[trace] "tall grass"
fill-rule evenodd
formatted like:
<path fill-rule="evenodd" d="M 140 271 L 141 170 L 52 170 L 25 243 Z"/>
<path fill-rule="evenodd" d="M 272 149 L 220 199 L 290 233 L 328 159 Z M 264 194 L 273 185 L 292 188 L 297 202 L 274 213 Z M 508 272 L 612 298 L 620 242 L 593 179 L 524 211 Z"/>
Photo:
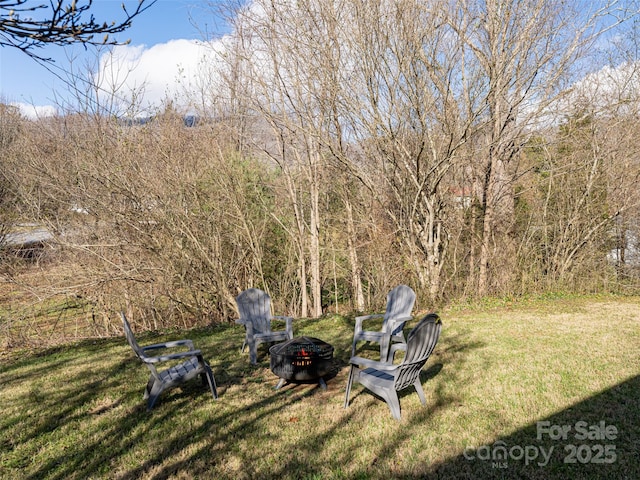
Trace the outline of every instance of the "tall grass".
<path fill-rule="evenodd" d="M 428 403 L 424 408 L 411 388 L 401 395 L 402 421 L 394 421 L 385 403 L 356 385 L 348 410 L 343 405 L 353 320 L 335 315 L 318 320 L 296 320 L 294 333 L 319 337 L 335 346 L 335 369 L 325 392 L 315 384 L 289 385 L 275 392 L 276 377 L 270 372 L 266 347 L 260 347 L 259 366 L 251 366 L 246 355 L 239 352 L 244 332 L 235 325 L 137 336 L 141 344 L 183 337 L 192 338 L 211 363 L 219 388 L 220 400 L 214 401 L 207 389 L 197 381 L 165 393 L 153 411 L 147 413 L 142 394 L 148 372 L 135 357 L 123 338 L 91 340 L 44 350 L 11 352 L 0 356 L 0 477 L 13 479 L 156 478 L 288 478 L 293 479 L 470 478 L 640 478 L 640 298 L 569 299 L 440 312 L 444 323 L 441 339 L 421 376 Z M 576 425 L 615 427 L 615 438 L 578 440 Z M 551 426 L 571 426 L 566 439 L 554 439 L 538 431 L 544 420 Z M 616 459 L 609 463 L 598 463 L 598 445 L 611 445 Z M 503 445 L 509 452 L 505 461 L 485 458 Z M 547 463 L 529 457 L 542 449 L 552 452 Z M 571 445 L 581 449 L 581 457 L 571 464 Z M 517 458 L 526 448 L 527 457 Z"/>

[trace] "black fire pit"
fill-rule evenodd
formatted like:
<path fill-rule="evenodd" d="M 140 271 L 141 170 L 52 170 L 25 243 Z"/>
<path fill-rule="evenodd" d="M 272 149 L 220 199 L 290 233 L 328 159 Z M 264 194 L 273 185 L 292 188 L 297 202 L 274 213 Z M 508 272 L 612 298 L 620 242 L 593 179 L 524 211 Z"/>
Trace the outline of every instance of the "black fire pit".
<path fill-rule="evenodd" d="M 270 347 L 270 370 L 281 379 L 275 389 L 281 388 L 284 384 L 292 382 L 307 382 L 317 380 L 322 389 L 326 389 L 326 384 L 323 377 L 331 371 L 334 348 L 328 343 L 313 337 L 302 336 Z"/>

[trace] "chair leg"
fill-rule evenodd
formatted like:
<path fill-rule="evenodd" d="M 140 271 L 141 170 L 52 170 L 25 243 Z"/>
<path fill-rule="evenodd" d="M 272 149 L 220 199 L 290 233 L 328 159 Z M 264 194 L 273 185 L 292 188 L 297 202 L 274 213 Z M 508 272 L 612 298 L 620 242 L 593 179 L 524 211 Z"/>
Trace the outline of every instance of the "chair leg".
<path fill-rule="evenodd" d="M 419 376 L 418 378 L 414 384 L 414 386 L 421 401 L 422 405 L 426 405 L 426 400 L 425 396 L 420 380 Z"/>
<path fill-rule="evenodd" d="M 204 384 L 205 378 L 207 382 L 212 393 L 213 398 L 216 399 L 218 398 L 217 390 L 214 376 L 212 371 L 209 365 L 205 363 L 205 373 L 201 374 Z"/>
<path fill-rule="evenodd" d="M 147 408 L 147 411 L 153 410 L 152 409 L 159 397 L 163 390 L 162 382 L 155 381 L 149 393 Z"/>
<path fill-rule="evenodd" d="M 397 420 L 401 420 L 400 404 L 397 392 L 394 390 L 388 393 L 390 394 L 384 396 L 386 402 L 390 409 L 392 416 Z"/>
<path fill-rule="evenodd" d="M 248 342 L 250 361 L 251 364 L 257 364 L 257 342 L 254 341 L 256 340 L 250 339 Z"/>
<path fill-rule="evenodd" d="M 344 405 L 344 409 L 348 407 L 350 392 L 352 384 L 354 377 L 354 371 L 357 367 L 353 364 L 350 369 L 346 390 Z"/>

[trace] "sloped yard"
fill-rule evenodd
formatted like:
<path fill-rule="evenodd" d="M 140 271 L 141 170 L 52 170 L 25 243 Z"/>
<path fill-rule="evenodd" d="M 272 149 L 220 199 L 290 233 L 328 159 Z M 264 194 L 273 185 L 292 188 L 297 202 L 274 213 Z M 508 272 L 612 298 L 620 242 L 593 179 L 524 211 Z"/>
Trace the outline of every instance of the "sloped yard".
<path fill-rule="evenodd" d="M 45 350 L 13 352 L 0 356 L 0 478 L 24 479 L 145 478 L 288 478 L 292 479 L 441 478 L 640 478 L 640 298 L 605 298 L 561 299 L 487 308 L 440 312 L 444 323 L 441 340 L 421 375 L 428 405 L 424 408 L 410 389 L 401 395 L 402 421 L 393 420 L 385 403 L 355 385 L 349 409 L 343 407 L 353 319 L 336 316 L 294 322 L 295 333 L 318 337 L 334 345 L 336 370 L 325 391 L 312 384 L 273 389 L 278 379 L 270 371 L 266 346 L 259 349 L 258 366 L 250 366 L 247 353 L 239 353 L 244 331 L 236 325 L 137 336 L 141 344 L 188 337 L 205 353 L 213 368 L 220 396 L 216 402 L 197 381 L 164 394 L 153 411 L 148 413 L 142 395 L 148 370 L 136 359 L 123 337 L 83 342 Z M 568 425 L 566 439 L 553 435 Z"/>

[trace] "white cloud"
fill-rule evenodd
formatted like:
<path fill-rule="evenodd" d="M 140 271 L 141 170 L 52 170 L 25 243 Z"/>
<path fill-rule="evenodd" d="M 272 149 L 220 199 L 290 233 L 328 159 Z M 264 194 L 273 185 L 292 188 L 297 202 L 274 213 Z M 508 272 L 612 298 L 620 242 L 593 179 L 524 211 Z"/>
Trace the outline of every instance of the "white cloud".
<path fill-rule="evenodd" d="M 117 46 L 99 57 L 97 69 L 90 79 L 96 90 L 84 84 L 79 91 L 86 87 L 88 92 L 97 91 L 97 96 L 91 98 L 98 103 L 96 111 L 135 116 L 147 116 L 163 108 L 167 100 L 172 101 L 174 106 L 186 112 L 194 112 L 194 104 L 201 108 L 207 108 L 216 100 L 212 97 L 220 93 L 220 54 L 224 48 L 223 40 L 208 42 L 180 39 L 148 47 L 144 45 L 127 45 Z M 73 100 L 63 106 L 38 105 L 21 102 L 13 102 L 23 116 L 33 120 L 40 118 L 57 115 L 61 110 L 74 109 Z"/>
<path fill-rule="evenodd" d="M 581 115 L 591 115 L 599 117 L 605 117 L 634 114 L 640 113 L 640 63 L 625 63 L 615 66 L 605 66 L 599 70 L 586 75 L 574 83 L 559 96 L 549 107 L 545 112 L 544 120 L 548 126 L 557 125 L 569 117 Z"/>
<path fill-rule="evenodd" d="M 36 105 L 20 102 L 15 102 L 10 105 L 16 106 L 19 110 L 22 115 L 27 118 L 33 120 L 40 118 L 54 116 L 57 114 L 57 108 L 51 105 Z"/>
<path fill-rule="evenodd" d="M 640 64 L 625 62 L 614 68 L 607 66 L 577 82 L 574 87 L 574 94 L 580 97 L 590 105 L 598 110 L 610 110 L 622 106 L 626 107 L 630 104 L 637 103 L 640 98 Z"/>
<path fill-rule="evenodd" d="M 102 56 L 99 63 L 99 70 L 94 79 L 101 90 L 100 100 L 104 106 L 108 101 L 121 113 L 125 111 L 141 114 L 149 113 L 161 107 L 167 99 L 172 100 L 175 105 L 188 109 L 190 100 L 196 94 L 204 68 L 209 68 L 215 57 L 214 53 L 215 45 L 197 41 L 180 39 L 157 45 L 148 48 L 144 45 L 132 46 L 117 46 L 109 53 Z"/>

